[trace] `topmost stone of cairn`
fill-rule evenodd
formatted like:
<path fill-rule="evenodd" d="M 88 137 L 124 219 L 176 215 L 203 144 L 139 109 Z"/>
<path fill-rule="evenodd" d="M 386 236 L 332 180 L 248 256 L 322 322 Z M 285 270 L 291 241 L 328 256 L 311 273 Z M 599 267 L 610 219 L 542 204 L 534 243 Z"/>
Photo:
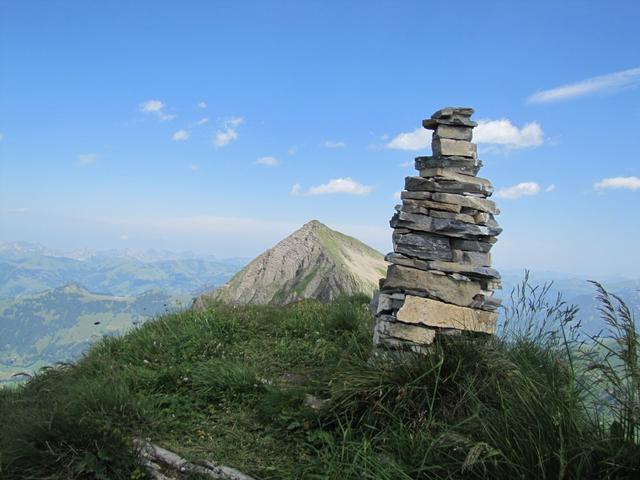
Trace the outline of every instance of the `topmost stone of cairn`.
<path fill-rule="evenodd" d="M 473 108 L 463 107 L 448 107 L 435 112 L 430 119 L 425 119 L 422 123 L 424 128 L 433 130 L 437 129 L 439 125 L 445 125 L 474 128 L 478 124 L 470 119 L 474 112 Z"/>

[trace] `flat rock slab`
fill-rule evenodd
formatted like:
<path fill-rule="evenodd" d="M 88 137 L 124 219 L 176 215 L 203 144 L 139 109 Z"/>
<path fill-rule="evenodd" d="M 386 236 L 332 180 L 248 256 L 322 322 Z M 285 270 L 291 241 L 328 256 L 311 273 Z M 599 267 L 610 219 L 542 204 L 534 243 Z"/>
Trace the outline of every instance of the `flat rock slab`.
<path fill-rule="evenodd" d="M 423 120 L 423 127 L 429 129 L 434 129 L 441 125 L 452 125 L 472 127 L 478 126 L 476 122 L 471 121 L 469 117 L 475 112 L 472 108 L 464 107 L 449 107 L 436 111 L 429 119 Z"/>
<path fill-rule="evenodd" d="M 469 157 L 475 159 L 477 158 L 477 146 L 471 142 L 459 140 L 454 140 L 446 138 L 442 138 L 434 136 L 431 144 L 434 157 L 435 156 L 454 156 Z"/>
<path fill-rule="evenodd" d="M 454 239 L 452 242 L 452 247 L 457 250 L 458 250 L 487 253 L 492 249 L 493 243 L 483 241 L 473 240 Z"/>
<path fill-rule="evenodd" d="M 481 160 L 464 157 L 438 157 L 426 156 L 415 158 L 415 169 L 419 171 L 426 168 L 449 168 L 466 175 L 476 175 L 479 171 L 482 165 L 482 161 Z"/>
<path fill-rule="evenodd" d="M 472 141 L 472 132 L 473 128 L 471 127 L 452 125 L 443 124 L 439 124 L 435 130 L 435 135 L 441 138 L 446 138 L 458 140 L 468 141 Z"/>
<path fill-rule="evenodd" d="M 462 208 L 460 205 L 448 204 L 450 203 L 435 202 L 428 200 L 421 200 L 403 199 L 402 209 L 410 213 L 420 213 L 427 214 L 429 210 L 439 210 L 454 213 L 459 213 Z"/>
<path fill-rule="evenodd" d="M 452 252 L 449 239 L 443 236 L 426 233 L 415 232 L 411 233 L 399 233 L 395 231 L 392 237 L 394 245 L 394 250 L 399 253 L 425 260 L 433 260 L 452 261 Z"/>
<path fill-rule="evenodd" d="M 436 332 L 432 329 L 416 325 L 405 324 L 397 322 L 390 322 L 382 320 L 378 325 L 378 335 L 389 337 L 396 339 L 407 341 L 420 345 L 428 345 L 434 342 Z"/>
<path fill-rule="evenodd" d="M 474 194 L 484 196 L 490 196 L 493 192 L 492 186 L 480 181 L 474 177 L 468 176 L 464 181 L 460 181 L 439 177 L 425 178 L 424 177 L 405 177 L 405 189 L 410 192 L 423 191 L 437 193 L 445 193 L 461 195 L 466 194 Z"/>
<path fill-rule="evenodd" d="M 391 264 L 388 268 L 386 280 L 384 284 L 384 289 L 415 290 L 425 292 L 430 297 L 449 303 L 461 306 L 470 306 L 474 305 L 476 295 L 480 294 L 482 290 L 480 282 L 474 281 L 465 281 L 457 280 L 448 275 L 435 271 L 425 271 L 414 268 Z"/>
<path fill-rule="evenodd" d="M 500 279 L 500 275 L 498 271 L 492 268 L 452 262 L 438 261 L 431 260 L 431 261 L 408 257 L 399 253 L 394 252 L 386 255 L 385 260 L 390 263 L 420 270 L 434 270 L 449 273 L 456 273 L 463 274 L 470 277 L 476 277 L 488 279 Z"/>
<path fill-rule="evenodd" d="M 496 204 L 492 200 L 481 198 L 456 194 L 435 192 L 431 194 L 431 199 L 438 202 L 455 204 L 460 206 L 474 209 L 493 214 L 498 214 L 499 210 Z"/>
<path fill-rule="evenodd" d="M 448 328 L 492 334 L 495 333 L 497 313 L 452 305 L 426 298 L 414 296 L 407 296 L 404 304 L 397 314 L 397 320 L 405 323 L 426 325 L 431 327 Z"/>
<path fill-rule="evenodd" d="M 399 211 L 392 219 L 390 223 L 392 228 L 403 227 L 412 230 L 438 234 L 445 236 L 474 240 L 478 237 L 499 235 L 502 230 L 500 227 L 493 227 L 468 223 L 453 219 L 439 218 L 432 217 L 427 215 L 410 213 Z"/>
<path fill-rule="evenodd" d="M 445 167 L 434 167 L 432 168 L 427 168 L 420 170 L 420 176 L 426 178 L 436 177 L 448 180 L 452 180 L 464 183 L 468 182 L 482 185 L 491 189 L 492 186 L 489 180 L 472 175 L 462 174 L 451 168 Z"/>

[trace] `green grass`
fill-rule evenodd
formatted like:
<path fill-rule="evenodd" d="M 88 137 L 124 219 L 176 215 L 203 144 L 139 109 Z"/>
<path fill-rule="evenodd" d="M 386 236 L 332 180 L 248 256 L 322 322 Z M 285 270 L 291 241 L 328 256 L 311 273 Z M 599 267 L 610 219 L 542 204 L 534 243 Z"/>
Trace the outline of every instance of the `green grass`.
<path fill-rule="evenodd" d="M 609 371 L 595 365 L 606 365 L 593 338 L 586 347 L 573 329 L 575 312 L 560 302 L 545 302 L 544 292 L 525 290 L 508 309 L 509 327 L 498 337 L 452 337 L 442 342 L 427 357 L 410 354 L 372 354 L 372 324 L 366 296 L 343 298 L 327 306 L 310 300 L 285 307 L 215 307 L 205 312 L 187 312 L 163 316 L 122 337 L 103 339 L 78 363 L 41 371 L 33 380 L 18 389 L 0 390 L 0 479 L 144 479 L 130 439 L 147 438 L 190 459 L 211 459 L 262 479 L 403 479 L 512 478 L 529 479 L 636 478 L 640 471 L 640 449 L 637 442 L 637 381 L 623 368 L 630 361 L 637 362 L 633 318 L 618 310 L 623 323 L 622 362 L 608 361 Z M 307 406 L 308 394 L 328 401 L 320 411 Z M 558 328 L 534 328 L 541 318 Z M 616 353 L 618 344 L 606 343 Z"/>

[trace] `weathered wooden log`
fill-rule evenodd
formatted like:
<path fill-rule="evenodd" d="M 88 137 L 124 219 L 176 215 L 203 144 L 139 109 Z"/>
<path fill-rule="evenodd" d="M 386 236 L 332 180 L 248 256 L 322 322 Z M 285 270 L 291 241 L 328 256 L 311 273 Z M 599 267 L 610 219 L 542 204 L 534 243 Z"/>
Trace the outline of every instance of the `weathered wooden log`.
<path fill-rule="evenodd" d="M 144 440 L 137 439 L 133 441 L 139 451 L 139 455 L 152 476 L 157 480 L 173 480 L 181 478 L 180 474 L 191 473 L 201 475 L 210 478 L 220 480 L 256 480 L 251 477 L 233 468 L 225 466 L 209 461 L 205 461 L 194 463 L 188 461 L 175 453 Z M 179 476 L 171 477 L 167 476 L 166 470 L 171 470 Z"/>

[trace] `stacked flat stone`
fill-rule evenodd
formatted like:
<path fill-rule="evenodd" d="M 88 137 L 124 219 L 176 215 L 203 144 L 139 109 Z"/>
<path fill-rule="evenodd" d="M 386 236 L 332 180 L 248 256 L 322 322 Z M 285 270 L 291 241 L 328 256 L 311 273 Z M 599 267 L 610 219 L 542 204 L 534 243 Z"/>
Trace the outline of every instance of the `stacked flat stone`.
<path fill-rule="evenodd" d="M 393 252 L 386 256 L 389 265 L 386 277 L 380 281 L 380 292 L 375 307 L 376 323 L 374 341 L 377 345 L 395 349 L 409 349 L 422 351 L 439 336 L 466 331 L 494 334 L 499 302 L 493 295 L 493 290 L 500 287 L 500 274 L 491 267 L 490 250 L 501 230 L 494 217 L 499 211 L 494 202 L 488 199 L 493 190 L 490 181 L 476 176 L 482 164 L 477 155 L 476 145 L 471 143 L 473 128 L 478 125 L 470 119 L 474 109 L 449 107 L 438 111 L 429 119 L 423 121 L 423 127 L 434 131 L 432 139 L 432 156 L 417 157 L 414 164 L 420 175 L 405 178 L 405 191 L 401 192 L 402 205 L 396 205 L 396 212 L 390 223 L 393 230 Z"/>

